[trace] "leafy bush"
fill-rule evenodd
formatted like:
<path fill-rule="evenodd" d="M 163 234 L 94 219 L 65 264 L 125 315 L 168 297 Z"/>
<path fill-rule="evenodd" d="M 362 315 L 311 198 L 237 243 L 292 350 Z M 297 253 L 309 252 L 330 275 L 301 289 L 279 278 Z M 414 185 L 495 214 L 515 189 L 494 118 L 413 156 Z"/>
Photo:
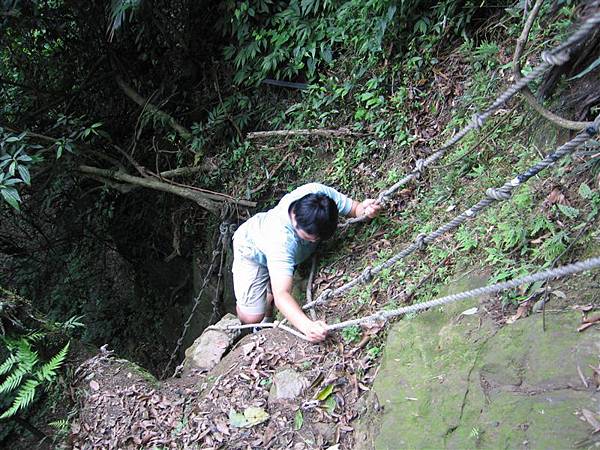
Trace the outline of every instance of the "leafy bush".
<path fill-rule="evenodd" d="M 347 1 L 343 2 L 332 0 L 294 0 L 289 2 L 264 0 L 253 2 L 246 0 L 239 2 L 231 1 L 224 3 L 228 13 L 223 17 L 232 17 L 229 22 L 222 21 L 220 26 L 224 34 L 229 35 L 234 42 L 223 50 L 226 58 L 232 60 L 237 70 L 234 80 L 237 84 L 254 85 L 268 76 L 288 79 L 302 73 L 309 79 L 314 79 L 319 64 L 331 64 L 341 43 L 363 55 L 369 52 L 381 52 L 384 34 L 396 12 L 395 2 L 388 0 Z"/>

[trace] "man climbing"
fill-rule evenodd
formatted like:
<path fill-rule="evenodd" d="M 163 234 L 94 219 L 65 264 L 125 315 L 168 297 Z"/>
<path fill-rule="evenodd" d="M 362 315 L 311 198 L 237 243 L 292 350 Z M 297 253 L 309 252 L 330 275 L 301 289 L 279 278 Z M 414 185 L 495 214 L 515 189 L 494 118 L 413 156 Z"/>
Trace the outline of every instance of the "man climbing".
<path fill-rule="evenodd" d="M 266 212 L 256 214 L 241 226 L 233 236 L 234 248 L 233 277 L 235 294 L 237 302 L 236 310 L 241 322 L 248 324 L 269 320 L 272 313 L 273 301 L 281 313 L 312 342 L 323 341 L 327 334 L 325 321 L 314 321 L 308 318 L 292 296 L 293 273 L 295 266 L 308 258 L 315 250 L 319 241 L 323 241 L 332 237 L 337 227 L 338 215 L 353 217 L 367 216 L 371 218 L 375 217 L 381 208 L 374 199 L 367 199 L 359 203 L 342 194 L 330 187 L 316 183 L 309 183 L 298 188 L 283 197 L 277 206 Z"/>

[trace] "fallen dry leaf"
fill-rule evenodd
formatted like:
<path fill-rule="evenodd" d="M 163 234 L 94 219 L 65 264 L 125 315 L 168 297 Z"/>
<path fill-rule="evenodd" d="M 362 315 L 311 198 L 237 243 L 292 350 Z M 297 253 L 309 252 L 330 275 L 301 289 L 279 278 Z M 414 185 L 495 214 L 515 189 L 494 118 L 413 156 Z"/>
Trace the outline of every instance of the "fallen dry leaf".
<path fill-rule="evenodd" d="M 507 324 L 511 324 L 515 322 L 519 319 L 523 317 L 527 317 L 529 310 L 529 306 L 528 302 L 521 304 L 518 308 L 516 313 L 512 316 L 508 318 L 506 322 Z"/>
<path fill-rule="evenodd" d="M 595 323 L 600 322 L 600 315 L 596 315 L 598 316 L 586 317 L 584 317 L 581 322 L 586 324 L 589 323 Z"/>
<path fill-rule="evenodd" d="M 600 422 L 596 419 L 596 415 L 590 411 L 586 409 L 582 409 L 582 414 L 585 419 L 594 429 L 593 433 L 596 433 L 600 431 Z"/>
<path fill-rule="evenodd" d="M 594 323 L 586 323 L 577 328 L 578 333 L 579 332 L 581 332 L 594 325 Z"/>
<path fill-rule="evenodd" d="M 559 191 L 561 190 L 554 188 L 550 193 L 544 201 L 543 203 L 543 207 L 548 208 L 555 204 L 562 204 L 566 206 L 567 202 L 564 195 Z"/>

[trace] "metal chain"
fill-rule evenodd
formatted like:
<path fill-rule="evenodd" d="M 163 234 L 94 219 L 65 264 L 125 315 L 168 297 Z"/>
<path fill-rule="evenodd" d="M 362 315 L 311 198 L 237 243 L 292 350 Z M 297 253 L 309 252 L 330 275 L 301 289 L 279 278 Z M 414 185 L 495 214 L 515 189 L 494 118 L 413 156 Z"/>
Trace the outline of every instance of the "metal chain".
<path fill-rule="evenodd" d="M 522 285 L 550 279 L 559 278 L 600 267 L 600 256 L 564 266 L 551 269 L 508 281 L 495 284 L 490 286 L 486 286 L 424 302 L 411 305 L 393 310 L 382 310 L 368 316 L 358 319 L 351 320 L 329 325 L 325 328 L 330 331 L 364 323 L 370 323 L 380 321 L 385 321 L 390 318 L 438 306 L 463 300 L 468 298 L 486 295 L 517 287 Z"/>
<path fill-rule="evenodd" d="M 563 43 L 551 50 L 541 53 L 542 63 L 532 70 L 528 75 L 514 83 L 499 96 L 488 109 L 481 113 L 474 114 L 468 125 L 443 144 L 441 148 L 425 159 L 420 159 L 416 161 L 414 169 L 402 179 L 386 190 L 380 193 L 376 202 L 384 205 L 396 191 L 412 180 L 420 177 L 424 169 L 442 157 L 448 149 L 458 142 L 471 130 L 481 128 L 487 119 L 503 105 L 531 82 L 543 75 L 554 66 L 561 65 L 567 62 L 570 57 L 570 48 L 582 40 L 600 24 L 600 13 L 596 13 L 588 19 Z M 346 220 L 340 227 L 345 227 L 351 224 L 366 221 L 369 217 L 364 216 Z"/>
<path fill-rule="evenodd" d="M 365 268 L 361 275 L 340 287 L 334 290 L 328 289 L 322 292 L 317 299 L 304 305 L 302 309 L 307 309 L 326 302 L 330 297 L 341 295 L 359 284 L 369 282 L 375 275 L 397 263 L 398 261 L 437 239 L 446 233 L 456 228 L 468 220 L 475 217 L 488 207 L 496 202 L 507 200 L 511 197 L 513 190 L 546 168 L 554 164 L 564 156 L 571 153 L 579 146 L 597 134 L 600 123 L 600 115 L 595 119 L 594 124 L 576 136 L 522 174 L 505 183 L 502 187 L 496 189 L 492 188 L 486 190 L 486 197 L 439 228 L 428 235 L 420 234 L 416 237 L 414 242 L 402 251 L 378 266 Z"/>
<path fill-rule="evenodd" d="M 212 302 L 211 301 L 213 309 L 209 320 L 209 324 L 215 324 L 222 316 L 222 306 L 219 301 L 220 295 L 220 291 L 223 275 L 223 271 L 229 240 L 237 228 L 236 224 L 231 224 L 224 222 L 220 225 L 219 230 L 223 239 L 220 255 L 219 271 L 217 277 L 217 284 Z"/>
<path fill-rule="evenodd" d="M 189 316 L 184 325 L 182 333 L 176 344 L 175 348 L 171 354 L 169 361 L 162 372 L 161 379 L 164 379 L 166 374 L 176 357 L 185 337 L 203 293 L 210 279 L 211 274 L 214 268 L 217 257 L 223 252 L 224 234 L 220 233 L 215 246 L 215 249 L 212 254 L 212 258 L 198 293 L 195 298 L 193 306 Z"/>

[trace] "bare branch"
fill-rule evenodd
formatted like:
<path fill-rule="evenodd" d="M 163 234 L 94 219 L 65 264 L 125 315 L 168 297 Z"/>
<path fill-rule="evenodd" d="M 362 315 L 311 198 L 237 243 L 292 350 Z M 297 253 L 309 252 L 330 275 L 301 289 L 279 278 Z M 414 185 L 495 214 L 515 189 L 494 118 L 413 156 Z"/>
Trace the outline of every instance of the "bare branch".
<path fill-rule="evenodd" d="M 212 161 L 208 160 L 198 166 L 190 167 L 183 167 L 167 171 L 160 172 L 160 177 L 165 178 L 174 178 L 174 177 L 191 175 L 196 173 L 204 171 L 208 172 L 211 171 L 216 170 L 217 167 Z"/>
<path fill-rule="evenodd" d="M 115 180 L 133 185 L 157 190 L 173 194 L 193 201 L 202 207 L 213 213 L 218 214 L 221 208 L 219 203 L 233 203 L 241 206 L 252 207 L 256 206 L 255 202 L 235 199 L 224 194 L 204 192 L 196 188 L 164 182 L 156 178 L 148 178 L 133 176 L 124 172 L 80 165 L 79 170 L 83 173 L 106 179 Z"/>
<path fill-rule="evenodd" d="M 192 137 L 192 133 L 186 128 L 180 124 L 170 115 L 159 109 L 141 96 L 132 88 L 118 75 L 116 75 L 115 79 L 118 85 L 125 94 L 132 100 L 143 108 L 146 108 L 154 114 L 166 118 L 169 125 L 184 139 L 189 139 Z"/>

